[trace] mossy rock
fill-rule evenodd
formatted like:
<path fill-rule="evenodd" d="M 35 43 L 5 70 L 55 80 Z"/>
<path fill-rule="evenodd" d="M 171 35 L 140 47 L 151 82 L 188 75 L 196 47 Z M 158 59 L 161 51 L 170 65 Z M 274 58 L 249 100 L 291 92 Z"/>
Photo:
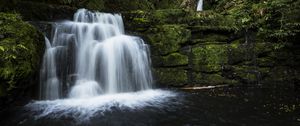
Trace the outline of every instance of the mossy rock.
<path fill-rule="evenodd" d="M 211 33 L 205 34 L 207 33 L 203 32 L 199 34 L 195 33 L 192 34 L 192 41 L 191 39 L 192 44 L 204 43 L 211 42 L 226 43 L 229 39 L 229 35 L 219 34 L 215 33 Z"/>
<path fill-rule="evenodd" d="M 104 11 L 120 12 L 124 11 L 135 10 L 149 10 L 154 8 L 153 4 L 147 0 L 102 0 L 103 1 L 104 5 Z M 91 0 L 94 1 L 96 0 Z M 100 1 L 102 1 L 100 0 L 98 0 Z"/>
<path fill-rule="evenodd" d="M 214 72 L 218 72 L 222 70 L 222 66 L 227 64 L 228 60 L 227 49 L 227 45 L 223 44 L 218 45 L 214 44 L 209 44 L 207 45 L 202 45 L 194 47 L 193 47 L 192 51 L 193 57 L 192 61 L 193 63 L 193 69 L 194 71 L 209 72 L 207 73 Z"/>
<path fill-rule="evenodd" d="M 197 25 L 193 26 L 189 26 L 189 30 L 190 28 L 192 32 L 198 32 L 211 31 L 222 32 L 227 33 L 234 32 L 235 29 L 231 28 L 233 27 L 225 26 L 218 26 L 212 25 L 206 26 L 200 25 Z"/>
<path fill-rule="evenodd" d="M 274 48 L 276 48 L 274 43 L 260 42 L 256 43 L 255 44 L 254 50 L 256 54 L 257 55 L 261 57 L 262 56 L 268 56 L 270 52 L 274 51 Z M 279 46 L 278 48 L 280 48 Z"/>
<path fill-rule="evenodd" d="M 147 32 L 146 37 L 147 43 L 148 41 L 151 46 L 151 51 L 153 55 L 166 55 L 171 53 L 178 52 L 182 44 L 183 44 L 187 43 L 190 38 L 191 34 L 191 32 L 183 26 L 181 25 L 159 25 L 154 28 L 152 28 L 148 31 Z"/>
<path fill-rule="evenodd" d="M 166 56 L 163 56 L 163 60 L 164 66 L 177 66 L 188 65 L 188 56 L 180 54 L 181 53 L 173 53 Z"/>
<path fill-rule="evenodd" d="M 188 83 L 188 80 L 187 71 L 181 68 L 155 68 L 154 71 L 155 79 L 157 84 L 167 86 L 182 86 Z"/>
<path fill-rule="evenodd" d="M 265 77 L 268 77 L 271 71 L 271 68 L 266 67 L 262 67 L 250 66 L 240 65 L 242 66 L 233 66 L 234 76 L 243 83 L 252 84 L 254 84 L 262 80 L 264 80 Z"/>
<path fill-rule="evenodd" d="M 203 35 L 203 41 L 210 42 L 214 41 L 219 42 L 227 42 L 229 40 L 229 36 L 224 35 L 220 34 L 206 34 L 208 35 Z"/>
<path fill-rule="evenodd" d="M 189 22 L 191 17 L 190 12 L 182 9 L 164 9 L 162 10 L 154 10 L 151 14 L 149 18 L 151 19 L 153 23 L 158 24 L 180 24 L 187 23 Z"/>
<path fill-rule="evenodd" d="M 25 80 L 28 80 L 34 76 L 39 68 L 40 58 L 43 53 L 44 45 L 44 40 L 42 36 L 34 27 L 27 23 L 22 21 L 19 15 L 16 14 L 0 13 L 0 35 L 4 37 L 0 37 L 0 54 L 1 58 L 0 63 L 0 77 L 1 83 L 0 83 L 2 90 L 8 93 L 14 89 L 19 88 L 23 88 L 31 84 Z"/>
<path fill-rule="evenodd" d="M 190 22 L 190 16 L 191 18 L 190 12 L 187 11 L 182 9 L 164 9 L 162 10 L 150 10 L 152 11 L 146 10 L 140 10 L 128 11 L 122 12 L 122 14 L 124 18 L 126 29 L 133 30 L 140 29 L 138 28 L 143 28 L 152 27 L 156 25 L 175 24 L 188 24 L 186 23 Z"/>
<path fill-rule="evenodd" d="M 142 32 L 148 30 L 149 26 L 150 28 L 152 24 L 151 22 L 151 18 L 149 18 L 151 13 L 149 11 L 141 10 L 134 10 L 136 11 L 131 11 L 123 12 L 122 15 L 124 22 L 125 28 L 126 30 Z"/>
<path fill-rule="evenodd" d="M 214 85 L 231 84 L 237 84 L 238 82 L 237 80 L 233 80 L 232 78 L 232 80 L 222 76 L 221 73 L 212 74 L 200 73 L 193 73 L 193 79 L 192 79 L 194 84 L 196 84 L 198 86 L 205 86 Z"/>
<path fill-rule="evenodd" d="M 270 57 L 263 57 L 261 58 L 257 58 L 257 60 L 256 58 L 257 66 L 262 67 L 273 67 L 274 66 L 276 62 L 275 59 L 274 59 Z"/>
<path fill-rule="evenodd" d="M 240 64 L 246 61 L 250 61 L 252 58 L 252 53 L 250 53 L 250 47 L 249 47 L 245 44 L 241 44 L 238 42 L 234 42 L 228 45 L 229 47 L 229 58 L 228 63 L 232 65 L 239 64 Z"/>
<path fill-rule="evenodd" d="M 161 9 L 176 8 L 180 8 L 180 6 L 183 2 L 185 0 L 148 0 L 154 5 L 155 9 Z"/>
<path fill-rule="evenodd" d="M 193 23 L 194 25 L 211 26 L 226 26 L 234 28 L 235 27 L 234 20 L 229 17 L 226 16 L 214 11 L 202 11 L 200 12 L 194 13 L 193 19 Z"/>
<path fill-rule="evenodd" d="M 234 20 L 230 17 L 222 15 L 214 11 L 203 11 L 199 13 L 190 14 L 193 15 L 189 20 L 191 21 L 187 23 L 190 25 L 193 32 L 206 31 L 225 32 L 223 33 L 230 32 L 235 32 L 240 29 L 235 25 Z"/>

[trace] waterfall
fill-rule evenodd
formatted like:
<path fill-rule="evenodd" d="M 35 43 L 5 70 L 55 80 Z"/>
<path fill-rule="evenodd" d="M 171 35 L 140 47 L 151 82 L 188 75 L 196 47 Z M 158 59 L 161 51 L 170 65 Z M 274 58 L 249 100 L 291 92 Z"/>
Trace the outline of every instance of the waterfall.
<path fill-rule="evenodd" d="M 203 11 L 203 0 L 199 0 L 197 6 L 197 11 Z"/>
<path fill-rule="evenodd" d="M 131 92 L 151 89 L 152 81 L 151 66 L 150 62 L 148 45 L 139 37 L 125 35 L 122 17 L 118 14 L 112 14 L 96 12 L 91 12 L 85 9 L 80 9 L 75 13 L 73 21 L 64 21 L 53 26 L 52 38 L 49 41 L 46 37 L 46 48 L 40 75 L 40 99 L 50 100 L 62 98 L 82 98 L 98 96 L 104 94 L 114 94 L 124 92 Z"/>

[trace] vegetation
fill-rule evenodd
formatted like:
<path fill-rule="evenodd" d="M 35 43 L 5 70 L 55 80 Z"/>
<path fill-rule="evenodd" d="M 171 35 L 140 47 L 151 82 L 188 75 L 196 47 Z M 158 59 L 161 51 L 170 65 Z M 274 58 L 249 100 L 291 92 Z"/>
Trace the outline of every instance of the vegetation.
<path fill-rule="evenodd" d="M 39 57 L 42 53 L 43 41 L 40 33 L 35 30 L 31 25 L 22 21 L 20 15 L 16 14 L 0 13 L 0 58 L 1 56 L 0 63 L 0 96 L 6 95 L 10 93 L 10 91 L 17 88 L 23 87 L 27 84 L 21 85 L 20 81 L 21 82 L 25 82 L 37 71 L 39 67 L 38 65 L 40 61 Z"/>
<path fill-rule="evenodd" d="M 250 29 L 254 29 L 258 31 L 258 35 L 263 38 L 268 39 L 272 39 L 276 41 L 285 41 L 283 42 L 289 41 L 290 36 L 295 38 L 295 36 L 300 33 L 299 29 L 300 25 L 299 23 L 300 17 L 299 18 L 300 6 L 300 2 L 296 0 L 237 0 L 219 0 L 215 10 L 229 17 L 235 19 L 235 23 L 238 28 L 247 30 Z"/>
<path fill-rule="evenodd" d="M 158 75 L 164 76 L 157 80 L 159 80 L 176 85 L 175 82 L 182 83 L 204 83 L 215 82 L 219 84 L 226 83 L 237 83 L 237 81 L 242 83 L 253 82 L 258 79 L 264 80 L 264 79 L 277 77 L 281 80 L 297 80 L 298 69 L 295 62 L 299 59 L 297 50 L 300 29 L 299 16 L 300 4 L 299 0 L 204 0 L 204 11 L 200 12 L 195 11 L 197 0 L 14 0 L 12 3 L 16 4 L 24 2 L 28 2 L 43 3 L 43 8 L 48 6 L 52 9 L 39 9 L 51 18 L 44 16 L 38 17 L 43 14 L 37 14 L 35 9 L 37 5 L 29 4 L 31 11 L 24 11 L 26 17 L 33 20 L 46 20 L 51 19 L 60 11 L 69 15 L 66 11 L 59 9 L 53 11 L 53 8 L 60 6 L 76 8 L 85 8 L 100 11 L 104 11 L 121 13 L 124 18 L 126 30 L 131 34 L 135 34 L 142 37 L 151 45 L 152 60 Z M 170 81 L 174 75 L 180 76 L 180 81 Z M 289 78 L 283 77 L 276 73 L 282 73 L 291 74 Z M 36 12 L 28 16 L 25 13 Z M 13 8 L 18 11 L 21 8 Z M 48 11 L 54 12 L 48 15 Z"/>

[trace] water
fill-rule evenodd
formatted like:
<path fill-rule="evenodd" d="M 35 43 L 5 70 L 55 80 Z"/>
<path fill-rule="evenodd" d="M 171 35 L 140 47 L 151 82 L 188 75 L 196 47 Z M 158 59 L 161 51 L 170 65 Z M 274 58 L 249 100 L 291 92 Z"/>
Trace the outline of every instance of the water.
<path fill-rule="evenodd" d="M 199 0 L 197 6 L 197 11 L 203 11 L 203 0 Z"/>
<path fill-rule="evenodd" d="M 224 87 L 215 89 L 195 90 L 188 91 L 184 90 L 173 90 L 169 91 L 159 90 L 150 90 L 131 93 L 107 94 L 92 98 L 93 100 L 84 99 L 70 100 L 57 100 L 33 102 L 25 107 L 13 107 L 4 112 L 0 113 L 0 122 L 1 126 L 73 126 L 77 125 L 80 126 L 149 126 L 157 125 L 168 126 L 300 126 L 300 101 L 299 92 L 295 92 L 292 88 L 271 88 L 249 87 Z"/>
<path fill-rule="evenodd" d="M 124 34 L 124 28 L 121 15 L 96 12 L 91 12 L 85 9 L 79 9 L 74 16 L 74 21 L 69 21 L 59 22 L 54 25 L 51 39 L 45 38 L 46 45 L 46 49 L 40 75 L 40 101 L 34 101 L 26 105 L 24 109 L 29 110 L 35 120 L 39 120 L 44 118 L 55 119 L 72 118 L 77 123 L 89 122 L 93 118 L 110 111 L 115 108 L 122 110 L 124 109 L 131 110 L 139 110 L 146 107 L 162 108 L 168 100 L 176 96 L 176 93 L 169 91 L 152 89 L 152 77 L 151 68 L 148 45 L 140 38 L 135 36 L 129 36 Z"/>
<path fill-rule="evenodd" d="M 59 23 L 55 26 L 51 40 L 46 39 L 46 49 L 43 64 L 41 71 L 41 87 L 40 92 L 42 101 L 32 101 L 24 106 L 12 106 L 4 111 L 0 112 L 0 126 L 72 126 L 76 125 L 81 126 L 98 126 L 102 125 L 115 126 L 142 126 L 153 125 L 188 126 L 192 125 L 207 126 L 224 126 L 228 125 L 233 126 L 252 126 L 256 125 L 271 126 L 280 126 L 284 125 L 295 126 L 300 125 L 300 107 L 299 92 L 295 92 L 289 88 L 277 88 L 273 89 L 256 87 L 252 88 L 242 87 L 225 87 L 213 89 L 197 90 L 188 91 L 186 90 L 168 90 L 151 89 L 152 81 L 150 66 L 148 47 L 140 38 L 132 36 L 125 35 L 121 16 L 95 12 L 97 13 L 93 13 L 81 8 L 75 15 L 74 21 L 68 21 Z"/>
<path fill-rule="evenodd" d="M 54 26 L 51 41 L 46 38 L 46 47 L 41 73 L 41 81 L 40 98 L 43 100 L 53 100 L 63 98 L 85 98 L 94 97 L 105 94 L 113 94 L 125 92 L 131 92 L 152 89 L 152 77 L 149 56 L 149 52 L 148 45 L 145 44 L 141 38 L 134 36 L 129 36 L 124 34 L 124 28 L 121 15 L 96 12 L 91 12 L 85 9 L 79 9 L 74 16 L 74 21 L 67 21 L 58 23 Z"/>

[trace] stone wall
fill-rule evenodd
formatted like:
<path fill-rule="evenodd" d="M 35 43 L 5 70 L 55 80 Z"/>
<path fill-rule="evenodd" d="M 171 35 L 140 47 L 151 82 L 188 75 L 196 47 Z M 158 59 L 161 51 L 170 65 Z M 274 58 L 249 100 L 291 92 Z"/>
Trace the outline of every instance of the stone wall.
<path fill-rule="evenodd" d="M 152 63 L 154 68 L 153 72 L 157 84 L 161 86 L 173 86 L 177 87 L 188 86 L 203 86 L 212 85 L 235 84 L 278 84 L 293 83 L 299 80 L 299 64 L 297 64 L 300 58 L 299 53 L 296 49 L 300 45 L 289 43 L 277 42 L 260 38 L 254 29 L 245 30 L 235 28 L 233 19 L 221 15 L 212 11 L 196 12 L 180 9 L 165 9 L 163 10 L 156 10 L 151 12 L 141 11 L 136 11 L 123 13 L 126 29 L 129 34 L 140 36 L 151 46 Z"/>

